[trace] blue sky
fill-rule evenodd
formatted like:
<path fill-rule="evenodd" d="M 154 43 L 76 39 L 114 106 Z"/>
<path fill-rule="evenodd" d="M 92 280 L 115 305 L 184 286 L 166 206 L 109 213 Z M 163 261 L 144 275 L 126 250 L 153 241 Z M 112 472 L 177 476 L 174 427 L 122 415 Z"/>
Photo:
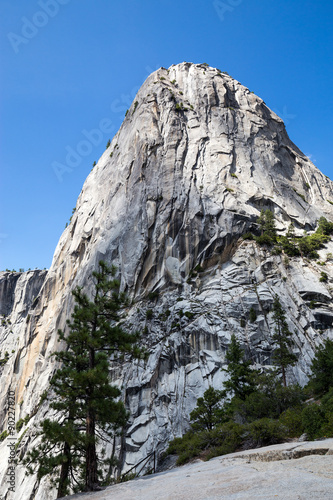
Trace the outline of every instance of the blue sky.
<path fill-rule="evenodd" d="M 228 73 L 257 94 L 284 119 L 290 138 L 327 175 L 333 179 L 332 102 L 333 76 L 333 1 L 283 0 L 276 1 L 252 0 L 124 0 L 117 2 L 101 0 L 0 0 L 1 27 L 0 128 L 1 145 L 0 160 L 0 269 L 42 268 L 50 266 L 55 248 L 94 160 L 98 160 L 107 142 L 118 129 L 137 90 L 151 71 L 185 61 L 198 63 L 205 62 Z M 80 143 L 93 128 L 102 130 L 89 150 L 80 150 Z M 66 154 L 79 150 L 80 154 L 66 162 Z M 70 166 L 70 171 L 59 171 L 59 164 Z"/>

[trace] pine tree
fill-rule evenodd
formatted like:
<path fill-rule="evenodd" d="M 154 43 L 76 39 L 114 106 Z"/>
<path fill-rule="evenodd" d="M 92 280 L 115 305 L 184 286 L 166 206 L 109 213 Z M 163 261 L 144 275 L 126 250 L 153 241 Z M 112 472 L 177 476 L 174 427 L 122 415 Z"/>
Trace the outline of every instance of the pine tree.
<path fill-rule="evenodd" d="M 196 430 L 212 430 L 216 424 L 220 421 L 220 411 L 221 407 L 222 391 L 217 390 L 210 386 L 205 392 L 203 397 L 198 398 L 196 407 L 190 414 L 190 419 L 192 423 L 192 428 Z"/>
<path fill-rule="evenodd" d="M 119 281 L 115 279 L 116 269 L 101 261 L 97 272 L 93 272 L 94 286 L 92 301 L 79 286 L 73 293 L 76 302 L 71 322 L 67 321 L 69 334 L 59 330 L 59 338 L 67 344 L 65 350 L 54 353 L 55 358 L 61 363 L 61 368 L 57 370 L 50 383 L 50 392 L 53 398 L 50 407 L 56 412 L 56 420 L 46 419 L 43 423 L 41 433 L 42 437 L 41 444 L 30 452 L 24 462 L 28 467 L 28 473 L 34 473 L 33 464 L 37 465 L 37 475 L 39 479 L 47 474 L 53 476 L 53 483 L 58 486 L 58 499 L 71 491 L 91 491 L 99 489 L 100 479 L 99 464 L 104 462 L 96 450 L 96 443 L 108 441 L 111 436 L 125 425 L 128 415 L 122 402 L 118 401 L 120 390 L 109 383 L 108 373 L 109 369 L 109 356 L 117 357 L 129 353 L 138 357 L 142 352 L 137 346 L 138 335 L 125 332 L 122 328 L 120 314 L 121 310 L 126 303 L 126 296 L 119 292 Z"/>
<path fill-rule="evenodd" d="M 226 359 L 228 363 L 228 367 L 222 370 L 229 374 L 228 380 L 224 382 L 225 394 L 230 394 L 242 400 L 248 395 L 255 390 L 255 385 L 254 376 L 257 372 L 250 368 L 251 362 L 252 361 L 244 359 L 244 353 L 240 346 L 240 344 L 237 340 L 234 334 L 232 334 L 230 344 L 226 355 Z"/>
<path fill-rule="evenodd" d="M 275 332 L 272 337 L 276 345 L 273 355 L 273 360 L 279 368 L 282 375 L 283 384 L 286 388 L 286 367 L 294 365 L 297 361 L 297 356 L 291 352 L 292 344 L 292 334 L 289 330 L 287 322 L 286 323 L 285 313 L 282 307 L 279 299 L 277 295 L 275 295 L 273 306 L 273 317 L 275 324 Z"/>
<path fill-rule="evenodd" d="M 326 339 L 323 345 L 317 348 L 315 355 L 312 361 L 311 369 L 312 373 L 310 377 L 309 386 L 311 388 L 315 395 L 322 395 L 329 391 L 330 388 L 333 387 L 333 341 L 329 339 Z"/>
<path fill-rule="evenodd" d="M 255 239 L 260 244 L 266 244 L 270 245 L 277 242 L 277 235 L 276 231 L 274 215 L 271 211 L 267 209 L 266 211 L 262 210 L 258 219 L 257 218 L 257 223 L 259 226 L 261 231 L 261 235 Z"/>

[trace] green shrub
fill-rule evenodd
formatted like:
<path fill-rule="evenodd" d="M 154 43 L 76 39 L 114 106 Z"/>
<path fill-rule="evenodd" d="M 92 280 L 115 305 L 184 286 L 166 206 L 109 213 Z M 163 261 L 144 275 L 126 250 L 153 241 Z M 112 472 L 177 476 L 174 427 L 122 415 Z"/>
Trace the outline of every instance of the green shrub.
<path fill-rule="evenodd" d="M 285 428 L 279 421 L 267 418 L 263 418 L 253 422 L 247 426 L 247 439 L 250 443 L 252 448 L 259 447 L 271 445 L 283 442 L 286 439 L 287 433 Z"/>
<path fill-rule="evenodd" d="M 321 406 L 326 416 L 326 414 L 333 413 L 333 387 L 331 387 L 327 393 L 322 397 L 321 402 Z"/>
<path fill-rule="evenodd" d="M 278 238 L 278 242 L 281 246 L 284 252 L 289 256 L 299 256 L 300 252 L 296 245 L 295 240 L 290 239 L 286 236 L 282 236 Z"/>
<path fill-rule="evenodd" d="M 247 232 L 249 233 L 244 233 L 246 234 L 242 235 L 243 240 L 252 240 L 254 239 L 254 235 L 250 232 Z"/>
<path fill-rule="evenodd" d="M 257 314 L 253 307 L 251 307 L 249 311 L 249 320 L 251 323 L 255 322 L 257 318 Z"/>
<path fill-rule="evenodd" d="M 289 408 L 283 412 L 280 416 L 279 420 L 281 424 L 285 427 L 287 431 L 288 437 L 298 437 L 304 432 L 301 413 L 299 409 Z"/>
<path fill-rule="evenodd" d="M 106 149 L 108 149 L 108 147 L 109 147 L 111 143 L 110 139 L 109 139 L 106 145 Z"/>
<path fill-rule="evenodd" d="M 199 264 L 195 266 L 194 269 L 195 272 L 200 273 L 204 271 L 204 268 L 200 265 Z"/>
<path fill-rule="evenodd" d="M 229 174 L 232 176 L 230 177 L 238 178 L 238 176 L 234 173 Z"/>
<path fill-rule="evenodd" d="M 0 435 L 0 442 L 4 441 L 9 434 L 7 430 L 3 431 Z"/>
<path fill-rule="evenodd" d="M 30 415 L 28 415 L 24 418 L 19 419 L 17 423 L 16 424 L 16 430 L 19 432 L 22 428 L 22 427 L 28 423 L 30 419 Z"/>
<path fill-rule="evenodd" d="M 159 297 L 159 291 L 157 290 L 150 292 L 148 295 L 149 300 L 154 300 Z"/>
<path fill-rule="evenodd" d="M 4 365 L 8 362 L 9 358 L 9 353 L 6 351 L 4 355 L 4 358 L 0 359 L 0 367 Z M 1 357 L 1 352 L 0 355 Z"/>
<path fill-rule="evenodd" d="M 208 460 L 214 457 L 234 452 L 241 445 L 244 431 L 243 426 L 232 421 L 230 421 L 218 426 L 209 433 L 209 448 L 210 448 L 209 452 L 204 459 Z"/>
<path fill-rule="evenodd" d="M 294 408 L 299 410 L 302 408 L 305 397 L 303 390 L 299 385 L 292 385 L 284 387 L 274 371 L 270 373 L 264 373 L 255 375 L 255 389 L 242 401 L 235 398 L 231 401 L 230 408 L 233 414 L 233 419 L 236 416 L 244 422 L 250 422 L 258 419 L 265 418 L 278 419 L 283 412 L 290 408 Z"/>
<path fill-rule="evenodd" d="M 190 312 L 191 311 L 187 311 L 183 314 L 189 319 L 192 319 L 194 317 L 194 313 Z"/>
<path fill-rule="evenodd" d="M 206 430 L 194 433 L 192 429 L 180 438 L 176 438 L 170 442 L 166 454 L 178 454 L 177 465 L 181 465 L 196 457 L 203 456 L 207 460 L 215 456 L 234 452 L 240 445 L 242 441 L 243 426 L 231 421 L 217 426 L 210 431 Z"/>
<path fill-rule="evenodd" d="M 321 428 L 325 422 L 323 410 L 321 408 L 318 404 L 310 404 L 304 408 L 301 415 L 303 428 L 307 435 L 308 439 L 312 440 L 317 438 L 321 436 Z"/>
<path fill-rule="evenodd" d="M 146 318 L 150 320 L 151 318 L 152 320 L 153 315 L 153 311 L 150 309 L 149 308 L 146 312 Z"/>
<path fill-rule="evenodd" d="M 267 234 L 263 233 L 265 234 L 263 234 L 259 236 L 255 237 L 256 242 L 260 245 L 265 245 L 272 246 L 274 243 L 274 239 Z"/>
<path fill-rule="evenodd" d="M 333 437 L 333 413 L 327 413 L 329 414 L 325 414 L 325 420 L 321 428 L 320 433 L 320 437 Z"/>
<path fill-rule="evenodd" d="M 325 282 L 325 284 L 328 280 L 328 276 L 326 272 L 322 271 L 321 274 L 321 276 L 319 280 L 321 282 Z"/>
<path fill-rule="evenodd" d="M 333 223 L 328 221 L 325 217 L 320 217 L 318 221 L 318 228 L 316 232 L 320 234 L 327 235 L 331 235 L 333 232 Z"/>
<path fill-rule="evenodd" d="M 191 459 L 199 455 L 202 449 L 202 444 L 201 433 L 194 433 L 190 431 L 180 438 L 176 438 L 170 442 L 166 454 L 178 454 L 177 465 L 181 465 L 187 462 Z"/>

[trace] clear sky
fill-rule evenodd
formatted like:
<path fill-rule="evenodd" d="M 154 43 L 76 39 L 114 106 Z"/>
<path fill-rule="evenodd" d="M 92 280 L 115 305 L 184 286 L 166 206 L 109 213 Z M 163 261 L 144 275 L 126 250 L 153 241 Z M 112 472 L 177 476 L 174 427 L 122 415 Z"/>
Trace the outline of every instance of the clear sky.
<path fill-rule="evenodd" d="M 1 28 L 1 72 L 0 235 L 0 269 L 39 268 L 49 267 L 59 238 L 70 216 L 85 179 L 105 148 L 107 141 L 118 129 L 136 92 L 150 72 L 161 66 L 167 67 L 185 61 L 197 63 L 205 62 L 228 73 L 257 94 L 284 119 L 290 138 L 327 175 L 333 179 L 332 101 L 333 89 L 333 0 L 270 0 L 121 0 L 0 0 Z M 81 146 L 87 135 L 90 139 L 89 149 Z M 107 129 L 100 126 L 103 119 L 110 120 Z M 94 128 L 101 132 L 92 138 L 89 133 Z"/>

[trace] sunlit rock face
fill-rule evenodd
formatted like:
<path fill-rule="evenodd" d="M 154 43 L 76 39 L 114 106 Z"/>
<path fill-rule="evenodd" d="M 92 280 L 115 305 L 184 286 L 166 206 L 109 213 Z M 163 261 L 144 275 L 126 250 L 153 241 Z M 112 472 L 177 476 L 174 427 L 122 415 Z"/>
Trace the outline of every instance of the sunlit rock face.
<path fill-rule="evenodd" d="M 0 326 L 0 360 L 7 351 L 8 360 L 0 366 L 0 435 L 7 427 L 6 393 L 9 389 L 15 392 L 16 420 L 33 415 L 16 438 L 22 438 L 17 448 L 20 458 L 36 443 L 35 434 L 39 422 L 49 414 L 47 401 L 38 407 L 40 398 L 57 366 L 50 354 L 59 348 L 57 329 L 64 328 L 73 308 L 72 289 L 79 285 L 91 290 L 91 273 L 101 258 L 118 266 L 122 287 L 133 300 L 126 321 L 129 328 L 143 331 L 142 342 L 149 350 L 149 360 L 116 365 L 110 363 L 110 376 L 123 390 L 123 397 L 131 413 L 130 425 L 122 442 L 116 442 L 116 452 L 125 471 L 155 449 L 162 453 L 170 439 L 187 429 L 190 411 L 209 384 L 221 389 L 224 379 L 225 353 L 233 332 L 239 338 L 248 357 L 256 364 L 271 364 L 273 324 L 271 311 L 274 295 L 278 294 L 293 332 L 298 363 L 288 374 L 289 381 L 306 382 L 315 346 L 332 334 L 333 312 L 331 297 L 332 264 L 328 260 L 324 267 L 301 258 L 285 259 L 284 255 L 272 255 L 252 241 L 242 241 L 241 235 L 257 228 L 256 221 L 261 209 L 273 210 L 280 235 L 294 222 L 297 234 L 313 230 L 320 215 L 333 221 L 333 185 L 289 139 L 282 121 L 262 100 L 229 76 L 208 66 L 183 63 L 154 72 L 141 87 L 120 129 L 86 180 L 70 224 L 61 236 L 49 272 L 0 273 L 0 311 L 3 320 Z M 23 466 L 17 466 L 15 499 L 52 499 L 54 495 L 45 480 L 38 485 L 35 477 L 25 477 Z M 7 492 L 6 475 L 9 449 L 6 438 L 0 445 L 0 490 L 3 495 Z M 330 242 L 319 254 L 323 263 L 328 253 L 333 253 L 333 246 Z M 249 322 L 249 311 L 253 306 L 258 316 L 254 323 Z M 327 284 L 318 281 L 323 268 L 329 277 Z M 148 321 L 146 313 L 150 308 L 154 312 Z"/>

